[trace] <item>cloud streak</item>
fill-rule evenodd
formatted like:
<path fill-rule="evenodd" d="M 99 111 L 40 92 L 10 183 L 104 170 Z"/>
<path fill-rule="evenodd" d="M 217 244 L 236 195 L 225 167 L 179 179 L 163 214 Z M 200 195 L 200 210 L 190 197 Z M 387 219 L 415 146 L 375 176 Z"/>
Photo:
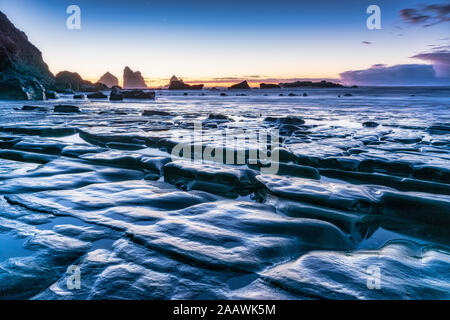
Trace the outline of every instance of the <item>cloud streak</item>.
<path fill-rule="evenodd" d="M 428 27 L 433 25 L 450 21 L 450 4 L 431 4 L 433 5 L 422 6 L 418 8 L 407 8 L 400 10 L 400 15 L 403 20 L 411 24 L 421 25 L 425 27 Z"/>
<path fill-rule="evenodd" d="M 267 77 L 263 77 L 255 79 L 248 77 L 220 77 L 222 78 L 204 79 L 203 80 L 197 79 L 185 79 L 185 82 L 191 84 L 201 83 L 208 84 L 223 84 L 227 83 L 231 84 L 239 82 L 246 80 L 249 83 L 257 84 L 262 83 L 276 83 L 276 84 L 280 83 L 300 81 L 311 81 L 316 82 L 326 80 L 324 81 L 336 82 L 340 82 L 340 79 L 332 78 L 285 78 Z"/>

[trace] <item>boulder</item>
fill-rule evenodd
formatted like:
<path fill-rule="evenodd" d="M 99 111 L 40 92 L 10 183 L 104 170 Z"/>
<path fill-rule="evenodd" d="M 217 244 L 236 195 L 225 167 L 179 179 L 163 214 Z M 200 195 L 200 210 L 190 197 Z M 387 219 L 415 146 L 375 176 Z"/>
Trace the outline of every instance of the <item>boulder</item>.
<path fill-rule="evenodd" d="M 119 86 L 114 86 L 111 91 L 109 99 L 111 101 L 116 101 L 123 100 L 123 95 Z"/>
<path fill-rule="evenodd" d="M 46 89 L 45 94 L 47 99 L 57 99 L 59 98 L 58 94 L 55 91 L 47 90 Z"/>
<path fill-rule="evenodd" d="M 170 116 L 171 114 L 169 112 L 154 110 L 144 110 L 142 114 L 144 116 Z"/>
<path fill-rule="evenodd" d="M 27 105 L 24 105 L 21 109 L 23 111 L 46 111 L 48 110 L 44 107 L 34 106 Z"/>
<path fill-rule="evenodd" d="M 216 114 L 213 113 L 209 114 L 207 119 L 210 120 L 214 120 L 227 121 L 231 121 L 233 120 L 228 117 L 228 116 L 221 114 Z"/>
<path fill-rule="evenodd" d="M 100 91 L 92 93 L 91 93 L 87 95 L 87 98 L 92 99 L 104 99 L 108 97 L 105 94 Z"/>
<path fill-rule="evenodd" d="M 38 107 L 39 106 L 34 106 L 24 105 L 21 110 L 24 111 L 32 111 L 37 109 Z"/>
<path fill-rule="evenodd" d="M 297 126 L 290 124 L 282 124 L 279 128 L 279 134 L 282 136 L 289 136 L 296 131 L 301 129 Z"/>
<path fill-rule="evenodd" d="M 79 113 L 80 111 L 80 110 L 77 106 L 67 105 L 55 105 L 54 108 L 54 112 L 69 113 Z"/>
<path fill-rule="evenodd" d="M 136 89 L 134 90 L 127 90 L 122 91 L 123 98 L 134 99 L 155 99 L 155 92 L 153 91 L 145 91 Z"/>
<path fill-rule="evenodd" d="M 83 83 L 80 88 L 80 91 L 85 92 L 91 92 L 104 91 L 109 90 L 109 87 L 103 83 L 97 82 L 94 84 L 91 83 L 87 81 L 83 81 Z"/>
<path fill-rule="evenodd" d="M 276 124 L 281 125 L 302 125 L 306 122 L 301 118 L 296 116 L 278 117 L 273 117 L 269 116 L 264 119 L 264 122 L 267 122 Z"/>
<path fill-rule="evenodd" d="M 373 128 L 379 126 L 379 123 L 372 121 L 367 121 L 362 124 L 364 127 L 368 127 Z"/>
<path fill-rule="evenodd" d="M 248 81 L 242 81 L 242 82 L 235 84 L 229 87 L 229 89 L 250 89 L 250 87 L 247 82 Z"/>

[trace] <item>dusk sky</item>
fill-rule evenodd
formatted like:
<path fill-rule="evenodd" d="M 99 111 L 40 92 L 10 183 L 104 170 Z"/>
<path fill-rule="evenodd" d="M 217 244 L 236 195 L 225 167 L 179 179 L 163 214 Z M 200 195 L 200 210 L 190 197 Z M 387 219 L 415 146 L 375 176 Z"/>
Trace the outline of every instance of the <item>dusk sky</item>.
<path fill-rule="evenodd" d="M 53 73 L 65 70 L 76 71 L 84 78 L 96 81 L 106 70 L 121 78 L 124 66 L 141 71 L 150 87 L 166 84 L 173 73 L 189 82 L 202 82 L 210 86 L 240 79 L 253 80 L 258 83 L 288 81 L 303 78 L 340 80 L 360 84 L 385 84 L 394 78 L 401 84 L 450 84 L 449 61 L 450 1 L 388 1 L 370 0 L 334 1 L 317 0 L 313 1 L 259 0 L 200 1 L 192 0 L 148 1 L 42 0 L 0 0 L 0 8 L 16 26 L 27 34 L 31 42 L 41 50 L 44 58 Z M 81 9 L 81 30 L 66 29 L 66 7 L 76 3 Z M 381 30 L 370 30 L 366 27 L 367 7 L 376 3 L 381 9 Z"/>

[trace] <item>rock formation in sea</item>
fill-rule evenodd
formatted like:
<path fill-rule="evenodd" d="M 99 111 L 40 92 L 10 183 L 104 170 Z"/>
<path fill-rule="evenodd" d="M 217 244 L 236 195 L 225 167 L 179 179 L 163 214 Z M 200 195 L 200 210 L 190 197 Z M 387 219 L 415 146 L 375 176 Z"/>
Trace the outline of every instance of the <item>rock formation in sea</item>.
<path fill-rule="evenodd" d="M 177 81 L 181 81 L 183 80 L 179 78 L 175 75 L 173 75 L 170 79 L 170 84 L 168 85 L 173 84 L 171 83 Z"/>
<path fill-rule="evenodd" d="M 183 80 L 178 78 L 174 75 L 170 78 L 169 90 L 200 90 L 202 89 L 204 85 L 203 84 L 193 85 L 189 85 L 183 82 Z"/>
<path fill-rule="evenodd" d="M 235 84 L 229 87 L 229 89 L 250 89 L 250 87 L 247 82 L 248 81 L 242 81 L 242 82 Z"/>
<path fill-rule="evenodd" d="M 58 73 L 57 72 L 55 79 L 55 84 L 57 88 L 59 91 L 67 89 L 71 89 L 75 91 L 79 91 L 83 83 L 83 80 L 79 74 L 75 72 L 66 71 L 62 71 Z"/>
<path fill-rule="evenodd" d="M 118 78 L 109 72 L 107 72 L 103 75 L 102 75 L 98 81 L 99 82 L 104 84 L 111 88 L 114 86 L 118 86 Z"/>
<path fill-rule="evenodd" d="M 133 72 L 129 67 L 125 67 L 124 69 L 123 78 L 123 85 L 124 89 L 132 89 L 147 88 L 147 86 L 144 80 L 144 79 L 139 71 Z"/>
<path fill-rule="evenodd" d="M 280 88 L 280 86 L 276 84 L 269 84 L 261 83 L 260 85 L 260 89 L 269 89 Z"/>
<path fill-rule="evenodd" d="M 307 87 L 322 88 L 340 88 L 345 87 L 339 83 L 335 83 L 323 80 L 323 81 L 318 82 L 306 81 L 298 81 L 287 83 L 282 83 L 278 84 L 282 87 L 289 88 Z"/>
<path fill-rule="evenodd" d="M 46 98 L 45 93 L 45 89 L 51 87 L 54 82 L 54 76 L 49 70 L 47 64 L 43 61 L 41 52 L 32 44 L 28 40 L 27 36 L 10 22 L 6 15 L 0 12 L 0 99 L 34 99 L 41 100 Z"/>
<path fill-rule="evenodd" d="M 102 83 L 98 82 L 97 81 L 94 85 L 91 81 L 83 80 L 79 74 L 75 72 L 61 71 L 56 75 L 55 80 L 55 86 L 58 91 L 62 92 L 70 89 L 74 91 L 89 92 L 94 92 L 104 90 L 109 90 L 108 86 Z"/>

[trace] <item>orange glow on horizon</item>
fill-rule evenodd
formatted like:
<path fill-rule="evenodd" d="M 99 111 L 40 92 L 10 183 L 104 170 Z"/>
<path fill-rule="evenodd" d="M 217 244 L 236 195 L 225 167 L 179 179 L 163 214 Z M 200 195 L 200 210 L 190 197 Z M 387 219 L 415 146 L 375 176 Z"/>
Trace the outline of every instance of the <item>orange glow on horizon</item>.
<path fill-rule="evenodd" d="M 275 79 L 277 78 L 267 79 L 254 79 L 238 78 L 227 80 L 217 80 L 213 78 L 200 80 L 182 80 L 187 84 L 191 85 L 204 84 L 204 88 L 226 88 L 232 85 L 246 80 L 251 88 L 259 88 L 260 83 L 273 84 L 278 84 L 281 82 L 293 82 L 298 80 L 301 81 L 312 81 L 316 82 L 324 80 L 335 82 L 340 82 L 339 79 L 317 78 L 304 78 L 296 78 L 292 79 L 284 78 Z M 149 89 L 150 88 L 163 88 L 168 87 L 169 83 L 169 79 L 166 78 L 162 79 L 144 79 Z M 94 83 L 98 82 L 99 78 L 88 78 L 84 79 Z M 123 80 L 119 78 L 119 86 L 123 86 Z"/>

